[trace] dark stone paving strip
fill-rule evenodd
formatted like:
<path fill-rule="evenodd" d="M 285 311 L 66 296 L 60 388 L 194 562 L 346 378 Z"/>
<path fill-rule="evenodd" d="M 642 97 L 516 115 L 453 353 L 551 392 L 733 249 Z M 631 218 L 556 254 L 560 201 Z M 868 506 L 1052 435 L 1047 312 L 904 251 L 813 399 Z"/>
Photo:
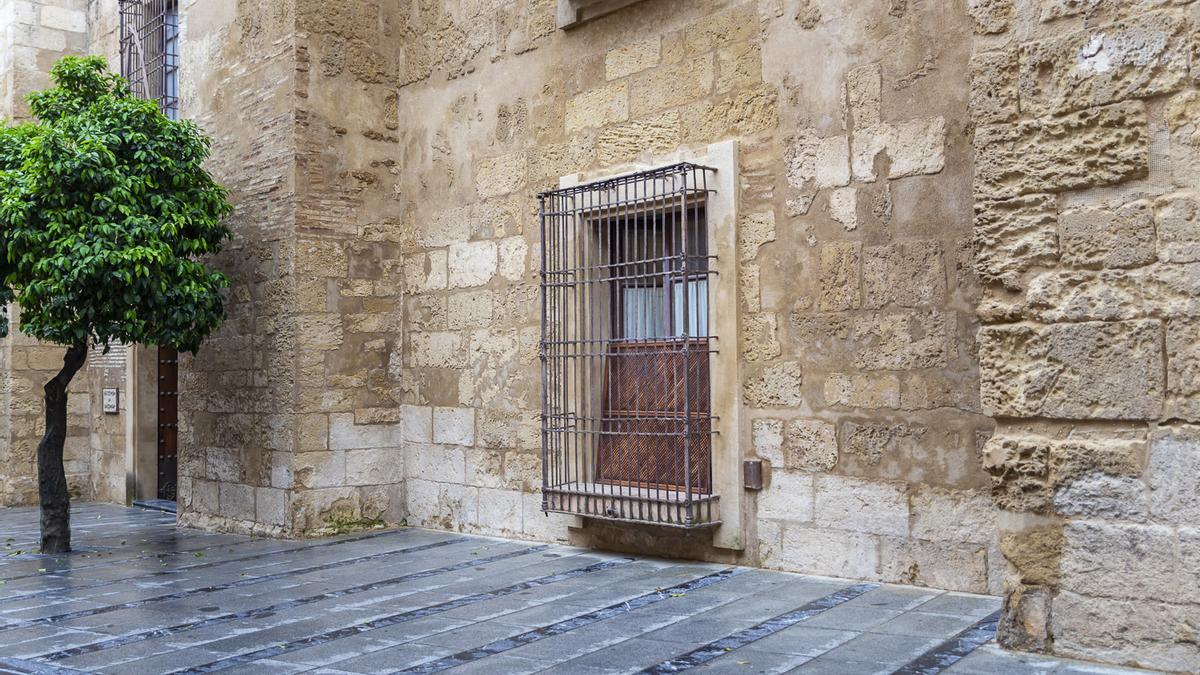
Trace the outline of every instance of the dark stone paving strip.
<path fill-rule="evenodd" d="M 307 542 L 295 547 L 270 550 L 246 556 L 235 557 L 169 568 L 152 572 L 142 572 L 131 578 L 106 580 L 54 589 L 63 594 L 73 594 L 81 590 L 107 586 L 134 580 L 138 581 L 214 567 L 225 564 L 250 561 L 273 557 L 280 555 L 301 552 L 369 539 L 388 534 L 396 534 L 395 530 L 387 532 L 382 532 L 351 538 L 318 542 Z M 47 590 L 38 590 L 25 593 L 0 597 L 0 601 L 9 601 L 47 594 Z"/>
<path fill-rule="evenodd" d="M 639 671 L 647 675 L 660 675 L 679 672 L 695 667 L 811 618 L 877 588 L 877 584 L 859 584 L 840 590 L 807 603 L 799 608 L 774 617 L 750 627 L 704 645 L 675 658 Z"/>
<path fill-rule="evenodd" d="M 544 551 L 550 547 L 543 545 L 477 559 L 473 559 L 437 568 L 423 570 L 383 580 L 291 600 L 260 608 L 225 614 L 139 633 L 131 634 L 42 655 L 35 657 L 41 661 L 55 661 L 114 648 L 141 641 L 177 635 L 188 631 L 237 620 L 252 620 L 264 618 L 281 611 L 321 601 L 338 598 L 438 575 Z"/>
<path fill-rule="evenodd" d="M 171 671 L 171 675 L 207 673 L 239 667 L 254 662 L 356 635 L 375 629 L 383 628 L 445 612 L 480 602 L 494 599 L 618 566 L 632 563 L 634 559 L 620 559 L 599 562 L 588 566 L 524 581 L 507 587 L 465 596 L 444 602 L 379 618 L 266 648 L 229 657 L 191 668 Z"/>
<path fill-rule="evenodd" d="M 559 635 L 657 603 L 675 595 L 700 589 L 725 580 L 742 573 L 745 569 L 727 568 L 690 581 L 639 596 L 551 624 L 537 628 L 472 649 L 396 672 L 401 673 L 436 673 L 470 663 L 491 656 L 497 655 L 528 644 Z"/>
<path fill-rule="evenodd" d="M 71 573 L 81 570 L 113 565 L 130 563 L 141 560 L 160 559 L 210 550 L 215 547 L 238 546 L 261 542 L 261 539 L 247 539 L 217 544 L 210 542 L 201 547 L 181 549 L 158 553 L 139 555 L 133 557 L 109 559 L 99 562 L 83 565 L 74 565 L 51 568 L 47 565 L 45 572 L 16 575 L 8 577 L 0 577 L 5 582 L 42 576 L 48 574 Z M 71 555 L 37 553 L 22 556 L 21 560 L 53 561 L 67 563 L 74 559 Z M 158 544 L 160 542 L 148 541 L 127 547 L 140 549 Z M 387 533 L 371 533 L 358 539 L 382 535 Z"/>
<path fill-rule="evenodd" d="M 0 658 L 0 675 L 73 675 L 84 672 L 82 671 L 56 666 L 41 664 L 20 659 L 6 658 Z"/>
<path fill-rule="evenodd" d="M 892 675 L 937 675 L 994 638 L 1001 612 L 997 611 L 986 617 L 902 667 L 894 671 Z"/>
<path fill-rule="evenodd" d="M 49 624 L 139 607 L 162 601 L 183 599 L 199 595 L 264 583 L 289 577 L 361 563 L 399 554 L 418 552 L 470 541 L 466 539 L 449 539 L 422 545 L 398 549 L 271 574 L 244 578 L 229 582 L 185 590 L 123 603 L 65 613 L 36 619 L 22 620 L 0 627 L 0 632 L 15 628 Z"/>

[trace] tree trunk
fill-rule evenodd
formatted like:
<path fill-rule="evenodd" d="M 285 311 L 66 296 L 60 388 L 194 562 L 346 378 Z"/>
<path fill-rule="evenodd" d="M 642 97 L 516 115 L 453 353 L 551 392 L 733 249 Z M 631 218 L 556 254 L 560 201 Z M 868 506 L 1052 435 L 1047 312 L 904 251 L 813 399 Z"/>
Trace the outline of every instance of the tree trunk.
<path fill-rule="evenodd" d="M 39 498 L 41 511 L 41 553 L 56 554 L 70 552 L 70 504 L 63 457 L 67 428 L 67 389 L 72 379 L 85 362 L 88 348 L 86 343 L 70 346 L 64 357 L 64 365 L 60 372 L 45 385 L 45 433 L 37 448 Z"/>

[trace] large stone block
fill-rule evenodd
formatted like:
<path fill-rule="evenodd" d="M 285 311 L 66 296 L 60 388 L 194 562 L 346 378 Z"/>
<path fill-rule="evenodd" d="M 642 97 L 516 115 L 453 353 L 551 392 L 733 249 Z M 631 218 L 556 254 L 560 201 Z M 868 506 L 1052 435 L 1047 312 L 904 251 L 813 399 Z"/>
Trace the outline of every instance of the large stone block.
<path fill-rule="evenodd" d="M 820 254 L 819 273 L 821 284 L 820 308 L 825 311 L 835 311 L 858 308 L 862 301 L 860 273 L 861 245 L 857 242 L 831 242 L 822 246 Z"/>
<path fill-rule="evenodd" d="M 1055 653 L 1086 659 L 1128 664 L 1174 672 L 1194 672 L 1200 660 L 1200 650 L 1195 637 L 1195 626 L 1200 625 L 1200 606 L 1193 604 L 1160 603 L 1144 600 L 1091 597 L 1070 592 L 1062 592 L 1054 600 L 1051 622 Z"/>
<path fill-rule="evenodd" d="M 571 134 L 589 127 L 599 127 L 629 119 L 629 87 L 626 82 L 620 81 L 584 92 L 576 96 L 567 102 L 565 121 L 566 133 Z"/>
<path fill-rule="evenodd" d="M 812 474 L 793 472 L 782 470 L 773 470 L 769 487 L 760 494 L 758 504 L 758 517 L 763 518 L 777 519 L 798 523 L 811 521 L 813 517 L 813 478 Z"/>
<path fill-rule="evenodd" d="M 1059 242 L 1062 263 L 1081 267 L 1126 268 L 1146 265 L 1156 260 L 1156 235 L 1153 211 L 1148 201 L 1140 200 L 1114 208 L 1084 207 L 1063 211 L 1059 219 Z"/>
<path fill-rule="evenodd" d="M 677 147 L 681 141 L 682 133 L 682 123 L 679 111 L 668 111 L 660 114 L 649 116 L 605 128 L 597 138 L 597 154 L 601 163 L 608 165 L 633 161 L 644 153 L 665 153 Z"/>
<path fill-rule="evenodd" d="M 1062 587 L 1066 590 L 1088 596 L 1176 602 L 1198 602 L 1200 597 L 1194 585 L 1188 585 L 1178 557 L 1176 537 L 1173 528 L 1158 525 L 1114 524 L 1101 521 L 1071 521 L 1063 529 Z"/>
<path fill-rule="evenodd" d="M 871 580 L 878 579 L 879 543 L 876 536 L 862 533 L 799 527 L 784 527 L 781 545 L 777 558 L 779 566 L 804 573 Z"/>
<path fill-rule="evenodd" d="M 1178 193 L 1164 197 L 1156 203 L 1155 217 L 1158 239 L 1158 256 L 1163 262 L 1178 263 L 1200 262 L 1200 201 L 1191 193 Z M 1196 124 L 1200 126 L 1200 112 L 1199 110 Z"/>
<path fill-rule="evenodd" d="M 1073 419 L 1154 419 L 1162 413 L 1165 389 L 1162 324 L 1157 321 L 1144 320 L 1115 323 L 1089 322 L 1043 326 L 1026 324 L 984 327 L 980 332 L 981 401 L 987 414 L 1022 417 L 1053 417 Z"/>
<path fill-rule="evenodd" d="M 835 424 L 815 419 L 798 419 L 786 421 L 784 432 L 783 465 L 790 469 L 798 469 L 828 471 L 837 464 L 839 455 L 836 428 Z"/>
<path fill-rule="evenodd" d="M 433 443 L 449 444 L 465 446 L 473 446 L 475 441 L 475 409 L 469 408 L 433 407 Z"/>
<path fill-rule="evenodd" d="M 713 55 L 707 54 L 674 65 L 664 66 L 633 76 L 629 94 L 631 115 L 637 117 L 663 109 L 687 104 L 707 96 L 712 92 L 715 79 L 715 60 Z"/>
<path fill-rule="evenodd" d="M 803 378 L 800 364 L 795 362 L 783 362 L 766 366 L 759 375 L 749 378 L 744 387 L 744 395 L 746 404 L 752 407 L 788 407 L 800 405 L 802 401 L 801 386 Z"/>
<path fill-rule="evenodd" d="M 606 54 L 605 65 L 606 76 L 608 80 L 614 80 L 658 65 L 661 54 L 661 36 L 657 36 L 631 43 L 610 51 Z"/>
<path fill-rule="evenodd" d="M 1188 82 L 1189 37 L 1195 29 L 1181 12 L 1146 12 L 1122 22 L 1088 28 L 1050 39 L 1024 43 L 1020 49 L 1020 105 L 1023 113 L 1034 116 L 1050 115 L 1133 98 L 1144 98 L 1174 91 Z"/>
<path fill-rule="evenodd" d="M 459 288 L 474 287 L 486 284 L 496 274 L 498 267 L 498 253 L 496 241 L 477 241 L 452 244 L 448 251 L 448 283 L 450 288 Z"/>
<path fill-rule="evenodd" d="M 876 247 L 866 247 L 863 251 L 863 307 L 875 309 L 892 304 L 902 307 L 918 307 L 944 304 L 947 283 L 941 243 L 936 241 L 908 241 Z"/>
<path fill-rule="evenodd" d="M 874 409 L 879 408 L 898 408 L 900 404 L 900 392 L 899 379 L 896 375 L 888 373 L 835 373 L 828 376 L 824 383 L 823 392 L 826 405 Z"/>
<path fill-rule="evenodd" d="M 331 449 L 338 450 L 369 448 L 399 448 L 402 444 L 402 425 L 398 423 L 356 425 L 353 413 L 330 414 L 329 431 L 329 444 Z"/>
<path fill-rule="evenodd" d="M 880 313 L 854 320 L 853 335 L 858 344 L 854 361 L 855 367 L 865 370 L 901 370 L 938 368 L 945 367 L 954 353 L 957 321 L 953 312 L 914 312 L 910 313 Z"/>
<path fill-rule="evenodd" d="M 982 283 L 997 283 L 1015 291 L 1023 287 L 1023 278 L 1029 271 L 1039 267 L 1053 265 L 1058 259 L 1057 206 L 1053 195 L 1029 195 L 1006 200 L 981 200 L 976 203 L 975 224 L 973 237 L 975 269 Z"/>
<path fill-rule="evenodd" d="M 901 536 L 906 536 L 909 531 L 909 511 L 907 495 L 903 485 L 830 475 L 819 475 L 816 480 L 815 493 L 815 522 L 820 527 L 855 532 Z"/>
<path fill-rule="evenodd" d="M 1151 515 L 1157 521 L 1193 526 L 1200 522 L 1200 461 L 1200 426 L 1184 424 L 1173 424 L 1159 427 L 1155 432 L 1151 441 L 1149 474 L 1151 493 Z"/>
<path fill-rule="evenodd" d="M 1011 121 L 1019 115 L 1018 98 L 1018 83 L 1019 69 L 1018 52 L 1015 48 L 995 51 L 983 52 L 972 57 L 970 63 L 970 109 L 972 117 L 977 123 L 986 124 Z"/>
<path fill-rule="evenodd" d="M 940 589 L 973 593 L 986 593 L 988 589 L 987 549 L 983 546 L 958 543 L 935 542 L 887 537 L 882 537 L 880 551 L 880 579 L 885 582 L 920 585 Z"/>
<path fill-rule="evenodd" d="M 1196 349 L 1200 342 L 1200 319 L 1172 319 L 1167 322 L 1166 336 L 1167 389 L 1166 417 L 1200 422 L 1200 350 Z"/>
<path fill-rule="evenodd" d="M 966 542 L 984 545 L 991 543 L 995 539 L 997 510 L 986 491 L 970 490 L 954 490 L 924 485 L 911 498 L 912 518 L 912 536 L 917 539 L 946 542 Z"/>
<path fill-rule="evenodd" d="M 1091 108 L 1061 116 L 1031 120 L 1013 124 L 998 124 L 979 127 L 975 135 L 976 157 L 975 183 L 977 196 L 1004 197 L 1110 185 L 1147 175 L 1149 159 L 1149 136 L 1144 106 L 1137 102 L 1125 102 L 1107 106 Z"/>
<path fill-rule="evenodd" d="M 871 182 L 876 180 L 875 159 L 881 154 L 886 155 L 889 167 L 887 178 L 899 178 L 941 172 L 945 163 L 946 120 L 939 116 L 892 123 L 883 123 L 854 131 L 851 143 L 851 162 L 853 175 L 856 179 Z"/>

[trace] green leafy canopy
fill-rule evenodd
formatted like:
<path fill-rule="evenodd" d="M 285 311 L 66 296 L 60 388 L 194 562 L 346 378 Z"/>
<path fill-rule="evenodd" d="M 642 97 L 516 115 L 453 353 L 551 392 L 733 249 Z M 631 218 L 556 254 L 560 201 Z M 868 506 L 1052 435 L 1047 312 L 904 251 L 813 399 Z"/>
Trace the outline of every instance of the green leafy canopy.
<path fill-rule="evenodd" d="M 226 192 L 203 168 L 211 143 L 193 122 L 167 119 L 153 102 L 134 97 L 125 79 L 110 73 L 103 57 L 66 57 L 57 62 L 50 72 L 55 86 L 27 97 L 35 120 L 0 128 L 0 302 L 16 301 L 21 307 L 21 331 L 40 340 L 67 345 L 89 343 L 107 346 L 113 341 L 172 346 L 192 352 L 225 318 L 221 291 L 228 283 L 224 275 L 203 265 L 202 256 L 218 252 L 231 233 L 223 221 L 232 211 Z M 0 337 L 7 333 L 7 319 L 0 310 Z"/>

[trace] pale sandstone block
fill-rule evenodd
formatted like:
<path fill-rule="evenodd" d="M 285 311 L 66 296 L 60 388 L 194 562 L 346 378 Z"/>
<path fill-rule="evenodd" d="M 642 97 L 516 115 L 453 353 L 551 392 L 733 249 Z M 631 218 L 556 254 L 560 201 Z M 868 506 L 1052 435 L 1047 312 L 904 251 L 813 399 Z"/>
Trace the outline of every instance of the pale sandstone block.
<path fill-rule="evenodd" d="M 756 85 L 762 81 L 761 67 L 762 59 L 759 46 L 751 41 L 722 46 L 717 53 L 717 68 L 716 91 L 720 93 L 726 93 L 736 89 Z"/>
<path fill-rule="evenodd" d="M 1200 610 L 1194 605 L 1092 597 L 1065 591 L 1055 596 L 1051 621 L 1055 652 L 1067 656 L 1118 663 L 1131 663 L 1147 668 L 1183 672 L 1192 671 L 1200 660 L 1200 649 L 1187 631 L 1180 631 L 1180 626 L 1195 625 L 1200 619 Z"/>
<path fill-rule="evenodd" d="M 953 490 L 931 486 L 922 486 L 913 496 L 911 501 L 912 515 L 912 536 L 917 539 L 946 542 L 963 542 L 984 545 L 991 544 L 996 537 L 997 509 L 988 493 L 982 490 Z"/>
<path fill-rule="evenodd" d="M 606 79 L 613 80 L 645 70 L 658 65 L 661 54 L 661 36 L 654 36 L 647 39 L 625 45 L 619 48 L 611 50 L 606 54 L 605 65 Z"/>
<path fill-rule="evenodd" d="M 1081 267 L 1125 268 L 1146 265 L 1156 260 L 1156 237 L 1153 211 L 1148 201 L 1140 200 L 1114 208 L 1084 207 L 1063 211 L 1059 219 L 1059 242 L 1062 262 Z"/>
<path fill-rule="evenodd" d="M 781 355 L 782 350 L 777 333 L 777 316 L 773 313 L 748 314 L 743 317 L 742 324 L 742 354 L 746 361 L 764 361 L 773 359 Z"/>
<path fill-rule="evenodd" d="M 87 14 L 83 11 L 60 7 L 46 5 L 41 7 L 40 16 L 40 25 L 46 28 L 84 34 L 87 30 Z"/>
<path fill-rule="evenodd" d="M 861 243 L 856 242 L 829 242 L 821 247 L 819 266 L 819 274 L 821 282 L 820 308 L 824 311 L 838 311 L 859 308 L 862 300 L 860 278 Z"/>
<path fill-rule="evenodd" d="M 211 447 L 206 452 L 205 473 L 204 477 L 210 480 L 222 482 L 241 482 L 241 467 L 240 450 L 235 448 Z"/>
<path fill-rule="evenodd" d="M 749 136 L 775 128 L 779 125 L 778 104 L 778 92 L 775 86 L 764 84 L 747 89 L 734 91 L 727 95 L 714 99 L 708 99 L 683 107 L 682 117 L 685 140 L 699 143 L 726 136 Z"/>
<path fill-rule="evenodd" d="M 760 458 L 769 462 L 773 468 L 784 467 L 783 444 L 783 421 L 778 419 L 754 419 L 752 423 L 752 440 L 755 454 Z"/>
<path fill-rule="evenodd" d="M 902 484 L 885 483 L 832 475 L 818 475 L 815 484 L 815 522 L 820 527 L 854 532 L 900 536 L 907 536 L 909 529 L 909 515 L 907 495 Z"/>
<path fill-rule="evenodd" d="M 978 123 L 986 124 L 1011 121 L 1019 115 L 1018 92 L 1019 66 L 1018 51 L 1013 48 L 975 54 L 970 60 L 970 111 L 973 119 Z"/>
<path fill-rule="evenodd" d="M 645 153 L 661 154 L 672 150 L 678 146 L 682 137 L 682 125 L 679 111 L 669 111 L 660 114 L 610 126 L 604 129 L 597 138 L 598 160 L 607 165 L 632 161 Z"/>
<path fill-rule="evenodd" d="M 868 317 L 855 318 L 851 332 L 858 345 L 854 357 L 854 366 L 864 370 L 907 370 L 945 367 L 957 349 L 955 341 L 957 321 L 954 313 L 931 311 L 923 312 L 874 314 Z"/>
<path fill-rule="evenodd" d="M 331 449 L 338 450 L 369 448 L 399 448 L 402 444 L 402 425 L 396 423 L 361 425 L 355 424 L 353 413 L 339 413 L 330 415 L 329 436 Z"/>
<path fill-rule="evenodd" d="M 346 484 L 351 485 L 385 485 L 403 483 L 405 476 L 404 457 L 401 448 L 349 450 L 346 454 Z"/>
<path fill-rule="evenodd" d="M 898 408 L 900 404 L 899 378 L 893 374 L 881 373 L 877 374 L 857 373 L 834 373 L 825 380 L 823 389 L 825 402 L 829 405 L 872 409 L 887 408 Z"/>
<path fill-rule="evenodd" d="M 906 241 L 879 247 L 866 247 L 863 251 L 863 307 L 875 309 L 892 304 L 902 307 L 916 308 L 943 304 L 946 298 L 947 282 L 941 243 L 937 241 Z"/>
<path fill-rule="evenodd" d="M 838 462 L 838 448 L 836 426 L 830 423 L 813 419 L 799 419 L 786 421 L 784 432 L 785 439 L 783 465 L 788 469 L 827 470 L 832 469 Z"/>
<path fill-rule="evenodd" d="M 1183 525 L 1194 525 L 1200 522 L 1200 492 L 1197 488 L 1200 483 L 1200 426 L 1181 424 L 1173 424 L 1160 427 L 1155 431 L 1151 444 L 1149 473 L 1151 494 L 1151 516 L 1158 521 Z"/>
<path fill-rule="evenodd" d="M 1184 588 L 1185 576 L 1176 553 L 1176 538 L 1172 528 L 1158 525 L 1114 524 L 1101 521 L 1071 521 L 1065 525 L 1062 564 L 1062 587 L 1068 591 L 1093 596 L 1166 601 L 1195 601 L 1200 598 L 1194 587 Z"/>
<path fill-rule="evenodd" d="M 478 490 L 478 508 L 479 518 L 478 525 L 485 531 L 497 533 L 513 533 L 522 532 L 524 528 L 523 523 L 522 493 L 513 491 L 482 488 Z"/>
<path fill-rule="evenodd" d="M 445 368 L 460 367 L 465 364 L 465 356 L 463 352 L 462 334 L 457 332 L 434 332 L 414 331 L 409 334 L 410 348 L 410 362 L 415 367 L 426 367 Z"/>
<path fill-rule="evenodd" d="M 938 542 L 882 537 L 880 544 L 880 579 L 886 582 L 917 585 L 946 590 L 974 593 L 986 593 L 988 589 L 987 549 L 983 546 L 970 544 Z"/>
<path fill-rule="evenodd" d="M 629 119 L 629 85 L 623 81 L 596 88 L 577 95 L 567 102 L 565 122 L 566 133 L 571 134 L 590 127 L 600 127 L 617 122 L 621 122 Z"/>
<path fill-rule="evenodd" d="M 802 398 L 800 388 L 802 381 L 801 364 L 794 362 L 784 362 L 766 366 L 759 375 L 747 380 L 744 390 L 746 404 L 753 407 L 787 407 L 800 405 Z"/>
<path fill-rule="evenodd" d="M 1022 113 L 1032 116 L 1045 116 L 1133 98 L 1144 98 L 1170 92 L 1182 87 L 1188 81 L 1190 26 L 1183 15 L 1169 12 L 1147 12 L 1125 21 L 1077 31 L 1059 37 L 1024 43 L 1020 49 L 1020 92 Z"/>
<path fill-rule="evenodd" d="M 453 288 L 464 288 L 485 285 L 496 274 L 498 266 L 498 253 L 496 241 L 478 241 L 453 244 L 449 247 L 447 263 L 448 275 L 448 287 Z"/>
<path fill-rule="evenodd" d="M 219 514 L 227 518 L 246 521 L 252 521 L 255 516 L 255 488 L 248 485 L 229 483 L 221 483 L 219 489 Z"/>
<path fill-rule="evenodd" d="M 709 95 L 713 90 L 715 75 L 714 57 L 710 54 L 685 60 L 679 64 L 664 66 L 633 76 L 629 95 L 632 116 L 639 117 L 666 108 L 671 108 L 692 102 Z"/>
<path fill-rule="evenodd" d="M 806 473 L 795 473 L 783 470 L 773 470 L 771 478 L 771 482 L 768 488 L 760 493 L 759 500 L 758 517 L 783 520 L 795 523 L 809 522 L 813 519 L 813 475 Z"/>
<path fill-rule="evenodd" d="M 741 3 L 723 11 L 710 13 L 686 28 L 684 34 L 684 43 L 687 54 L 692 55 L 708 51 L 727 44 L 751 39 L 757 34 L 758 22 L 752 3 Z"/>
<path fill-rule="evenodd" d="M 738 238 L 739 257 L 742 262 L 754 260 L 758 255 L 760 249 L 765 243 L 776 241 L 776 228 L 774 212 L 769 210 L 745 215 L 739 223 Z"/>
<path fill-rule="evenodd" d="M 474 425 L 476 411 L 472 408 L 435 407 L 433 411 L 433 438 L 435 443 L 441 443 L 468 446 L 474 445 L 475 434 Z"/>
<path fill-rule="evenodd" d="M 220 483 L 212 481 L 197 479 L 190 479 L 191 488 L 190 499 L 192 510 L 205 514 L 214 514 L 219 512 L 219 489 Z"/>
<path fill-rule="evenodd" d="M 1054 265 L 1059 257 L 1057 229 L 1057 206 L 1053 195 L 1028 195 L 1008 200 L 996 201 L 984 200 L 977 201 L 974 223 L 973 240 L 976 272 L 983 283 L 998 283 L 1011 290 L 1023 288 L 1025 275 L 1031 270 L 1041 267 Z"/>
<path fill-rule="evenodd" d="M 1189 421 L 1200 421 L 1200 350 L 1196 349 L 1200 342 L 1200 319 L 1172 319 L 1167 322 L 1166 336 L 1167 384 L 1167 417 L 1183 419 Z"/>
<path fill-rule="evenodd" d="M 1015 123 L 980 126 L 975 133 L 976 158 L 975 189 L 978 196 L 1001 197 L 1110 185 L 1147 175 L 1149 158 L 1147 122 L 1144 106 L 1137 102 L 1126 102 L 1093 108 L 1057 117 L 1031 120 Z"/>
<path fill-rule="evenodd" d="M 288 490 L 261 487 L 255 489 L 255 521 L 265 525 L 281 527 L 286 524 L 288 512 Z"/>
<path fill-rule="evenodd" d="M 804 573 L 811 574 L 870 580 L 878 579 L 879 544 L 876 536 L 860 533 L 798 527 L 784 527 L 779 556 L 779 566 Z"/>
<path fill-rule="evenodd" d="M 829 216 L 844 227 L 848 231 L 854 230 L 858 227 L 857 202 L 857 189 L 850 187 L 833 189 L 829 194 L 828 207 Z"/>
<path fill-rule="evenodd" d="M 294 317 L 299 344 L 306 349 L 321 351 L 337 350 L 343 343 L 342 321 L 341 316 L 337 314 L 307 314 Z"/>
<path fill-rule="evenodd" d="M 1162 413 L 1165 387 L 1162 347 L 1163 327 L 1159 321 L 1130 321 L 1121 323 L 1090 322 L 1045 326 L 1021 325 L 984 327 L 980 332 L 981 401 L 987 414 L 1029 417 L 1042 416 L 1075 419 L 1155 419 Z"/>
<path fill-rule="evenodd" d="M 808 182 L 815 179 L 816 171 L 816 160 L 817 148 L 821 140 L 818 136 L 816 130 L 810 127 L 805 127 L 786 140 L 784 158 L 787 180 L 792 187 L 799 189 L 805 188 Z"/>
<path fill-rule="evenodd" d="M 324 415 L 314 415 L 310 414 L 299 417 L 297 429 L 297 451 L 302 452 L 323 450 L 328 449 L 328 417 Z"/>
<path fill-rule="evenodd" d="M 1179 193 L 1162 198 L 1157 202 L 1155 212 L 1155 221 L 1158 237 L 1158 257 L 1164 262 L 1183 263 L 1200 261 L 1200 202 L 1191 193 Z"/>
<path fill-rule="evenodd" d="M 467 328 L 477 328 L 492 325 L 493 309 L 492 295 L 490 291 L 475 291 L 448 295 L 447 300 L 447 327 L 453 330 Z"/>
<path fill-rule="evenodd" d="M 542 512 L 542 495 L 535 493 L 524 493 L 522 497 L 522 522 L 524 535 L 529 538 L 542 541 L 566 541 L 568 537 L 568 527 L 573 522 L 572 517 L 564 514 Z"/>
<path fill-rule="evenodd" d="M 438 445 L 414 444 L 405 445 L 402 465 L 405 467 L 406 475 L 409 479 L 461 484 L 466 481 L 466 462 L 463 450 L 455 447 L 443 447 Z"/>
<path fill-rule="evenodd" d="M 899 178 L 940 172 L 944 166 L 946 126 L 944 118 L 938 117 L 912 120 L 891 124 L 885 123 L 855 131 L 852 136 L 851 164 L 853 175 L 856 179 L 871 182 L 876 180 L 875 160 L 880 153 L 885 154 L 890 163 L 887 178 Z"/>
<path fill-rule="evenodd" d="M 815 183 L 818 188 L 835 187 L 840 187 L 848 185 L 850 181 L 850 149 L 848 136 L 843 135 L 819 139 L 817 143 L 814 160 L 815 166 Z"/>
<path fill-rule="evenodd" d="M 986 34 L 992 34 L 1001 33 L 1007 30 L 1013 18 L 1014 10 L 1013 0 L 966 0 L 967 13 L 975 20 L 975 33 Z"/>
<path fill-rule="evenodd" d="M 527 157 L 522 151 L 478 160 L 475 164 L 475 184 L 478 195 L 485 198 L 502 195 L 518 191 L 526 182 Z"/>
<path fill-rule="evenodd" d="M 1062 515 L 1094 519 L 1136 521 L 1145 521 L 1148 510 L 1146 485 L 1140 479 L 1130 476 L 1114 476 L 1099 471 L 1089 473 L 1058 486 L 1053 495 L 1054 510 Z"/>
<path fill-rule="evenodd" d="M 855 129 L 870 127 L 880 124 L 881 98 L 881 66 L 876 62 L 851 69 L 846 77 L 844 96 L 849 119 Z"/>
<path fill-rule="evenodd" d="M 510 281 L 519 281 L 525 276 L 527 259 L 529 250 L 526 240 L 521 236 L 515 236 L 500 240 L 498 253 L 499 259 L 499 273 L 506 279 Z"/>

